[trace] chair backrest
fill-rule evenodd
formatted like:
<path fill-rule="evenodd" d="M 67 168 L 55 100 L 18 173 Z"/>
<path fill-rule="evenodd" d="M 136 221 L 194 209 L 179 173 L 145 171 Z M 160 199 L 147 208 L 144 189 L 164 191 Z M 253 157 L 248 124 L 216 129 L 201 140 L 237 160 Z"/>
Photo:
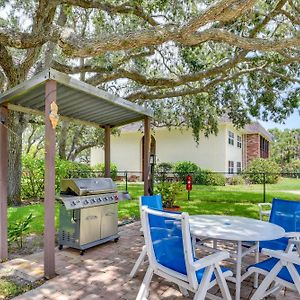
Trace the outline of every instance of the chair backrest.
<path fill-rule="evenodd" d="M 158 210 L 154 210 L 143 206 L 142 209 L 142 223 L 149 261 L 153 268 L 159 269 L 173 277 L 190 282 L 192 284 L 197 281 L 195 272 L 190 272 L 190 267 L 194 260 L 193 255 L 188 219 L 189 217 L 187 213 L 174 213 Z"/>
<path fill-rule="evenodd" d="M 269 221 L 274 224 L 276 224 L 284 228 L 286 232 L 300 232 L 300 202 L 298 201 L 293 201 L 274 198 L 272 202 L 272 208 L 271 212 L 270 219 Z"/>
<path fill-rule="evenodd" d="M 141 196 L 140 199 L 140 207 L 145 206 L 149 207 L 149 208 L 162 210 L 163 209 L 162 200 L 162 196 L 159 194 L 155 195 L 149 196 Z"/>

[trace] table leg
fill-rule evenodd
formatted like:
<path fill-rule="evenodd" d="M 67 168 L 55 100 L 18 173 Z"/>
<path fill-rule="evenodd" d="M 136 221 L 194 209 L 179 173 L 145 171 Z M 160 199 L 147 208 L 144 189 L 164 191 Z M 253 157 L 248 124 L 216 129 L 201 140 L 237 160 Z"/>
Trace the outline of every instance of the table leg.
<path fill-rule="evenodd" d="M 217 240 L 215 238 L 213 241 L 213 248 L 216 249 L 217 249 Z"/>
<path fill-rule="evenodd" d="M 255 262 L 257 264 L 259 261 L 259 242 L 256 242 Z M 255 273 L 254 276 L 254 288 L 258 288 L 258 273 Z"/>
<path fill-rule="evenodd" d="M 241 281 L 241 276 L 242 258 L 242 243 L 243 242 L 239 241 L 237 243 L 237 250 L 236 267 L 236 294 L 235 298 L 236 300 L 240 300 Z"/>

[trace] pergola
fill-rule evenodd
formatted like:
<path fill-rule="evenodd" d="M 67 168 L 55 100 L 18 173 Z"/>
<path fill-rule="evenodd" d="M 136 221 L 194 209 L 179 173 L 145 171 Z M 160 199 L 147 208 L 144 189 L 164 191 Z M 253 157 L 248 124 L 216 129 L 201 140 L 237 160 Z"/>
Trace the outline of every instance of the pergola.
<path fill-rule="evenodd" d="M 105 128 L 105 176 L 110 178 L 110 136 L 111 128 L 144 119 L 144 194 L 148 195 L 149 185 L 148 177 L 149 171 L 150 143 L 150 120 L 153 115 L 152 111 L 111 94 L 52 69 L 48 69 L 28 80 L 3 93 L 0 97 L 0 261 L 6 260 L 8 256 L 7 229 L 8 164 L 8 134 L 7 119 L 9 110 L 45 116 L 45 194 L 44 203 L 45 209 L 44 220 L 45 224 L 44 235 L 44 269 L 45 277 L 50 278 L 56 276 L 55 269 L 55 154 L 56 134 L 55 129 L 57 118 L 78 123 Z"/>

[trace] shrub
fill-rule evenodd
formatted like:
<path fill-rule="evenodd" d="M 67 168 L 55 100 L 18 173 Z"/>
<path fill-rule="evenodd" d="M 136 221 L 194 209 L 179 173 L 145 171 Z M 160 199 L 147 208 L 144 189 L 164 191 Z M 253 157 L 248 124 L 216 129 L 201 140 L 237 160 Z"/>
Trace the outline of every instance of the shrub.
<path fill-rule="evenodd" d="M 288 173 L 290 174 L 285 174 L 289 177 L 296 177 L 298 172 L 299 174 L 300 172 L 300 159 L 297 159 L 293 160 L 289 163 L 285 164 L 282 169 L 282 172 L 284 173 Z"/>
<path fill-rule="evenodd" d="M 177 162 L 174 166 L 174 171 L 175 175 L 179 178 L 180 181 L 185 182 L 186 180 L 186 176 L 190 174 L 192 175 L 197 173 L 199 168 L 198 167 L 196 164 L 189 161 L 183 161 L 181 162 Z"/>
<path fill-rule="evenodd" d="M 225 176 L 223 174 L 208 172 L 206 176 L 206 183 L 204 184 L 211 186 L 225 186 L 226 180 Z"/>
<path fill-rule="evenodd" d="M 105 173 L 105 165 L 103 164 L 98 164 L 94 166 L 93 169 L 98 177 L 103 177 Z M 117 178 L 117 175 L 118 171 L 117 166 L 115 164 L 111 163 L 110 167 L 111 177 L 114 182 Z"/>
<path fill-rule="evenodd" d="M 243 177 L 238 175 L 236 176 L 235 176 L 228 178 L 227 183 L 230 185 L 244 185 L 245 183 L 245 181 Z"/>
<path fill-rule="evenodd" d="M 197 172 L 194 176 L 193 179 L 193 183 L 196 184 L 203 185 L 207 185 L 207 177 L 210 172 L 211 174 L 211 171 L 209 170 L 204 170 L 206 169 L 201 170 L 200 167 Z"/>
<path fill-rule="evenodd" d="M 279 179 L 281 170 L 280 166 L 275 162 L 269 159 L 256 158 L 251 161 L 249 165 L 244 174 L 244 178 L 250 181 L 251 183 L 256 184 L 260 184 L 264 183 L 264 178 L 265 176 L 266 183 L 271 184 L 277 183 Z"/>
<path fill-rule="evenodd" d="M 43 198 L 44 192 L 44 179 L 45 173 L 44 160 L 35 158 L 29 155 L 25 155 L 22 160 L 23 166 L 23 175 L 21 178 L 21 194 L 23 199 L 38 199 Z M 56 157 L 56 174 L 55 183 L 56 193 L 60 193 L 60 185 L 63 178 L 79 177 L 83 178 L 95 176 L 92 169 L 89 165 L 84 164 L 70 161 L 62 160 Z"/>
<path fill-rule="evenodd" d="M 167 183 L 169 182 L 163 182 L 156 187 L 155 193 L 157 193 L 162 195 L 163 207 L 170 208 L 174 207 L 174 204 L 177 196 L 182 190 L 183 192 L 183 187 L 181 183 L 179 182 Z"/>
<path fill-rule="evenodd" d="M 167 162 L 163 162 L 155 166 L 155 180 L 159 182 L 164 182 L 166 180 L 167 176 L 168 173 L 172 171 L 173 166 L 172 164 Z"/>
<path fill-rule="evenodd" d="M 23 220 L 15 221 L 14 223 L 9 225 L 8 230 L 8 240 L 9 244 L 16 243 L 19 249 L 22 249 L 23 247 L 23 239 L 25 234 L 29 231 L 30 225 L 32 223 L 33 219 L 33 217 L 31 213 L 27 216 L 27 218 Z"/>

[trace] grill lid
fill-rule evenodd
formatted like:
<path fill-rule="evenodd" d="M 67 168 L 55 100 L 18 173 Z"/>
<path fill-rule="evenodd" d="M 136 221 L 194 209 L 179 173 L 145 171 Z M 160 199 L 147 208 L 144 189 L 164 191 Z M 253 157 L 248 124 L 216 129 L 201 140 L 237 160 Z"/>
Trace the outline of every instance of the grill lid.
<path fill-rule="evenodd" d="M 61 193 L 63 194 L 76 195 L 80 196 L 85 195 L 92 195 L 104 193 L 109 193 L 116 192 L 116 185 L 111 178 L 74 178 L 70 179 L 63 179 L 61 183 Z"/>

